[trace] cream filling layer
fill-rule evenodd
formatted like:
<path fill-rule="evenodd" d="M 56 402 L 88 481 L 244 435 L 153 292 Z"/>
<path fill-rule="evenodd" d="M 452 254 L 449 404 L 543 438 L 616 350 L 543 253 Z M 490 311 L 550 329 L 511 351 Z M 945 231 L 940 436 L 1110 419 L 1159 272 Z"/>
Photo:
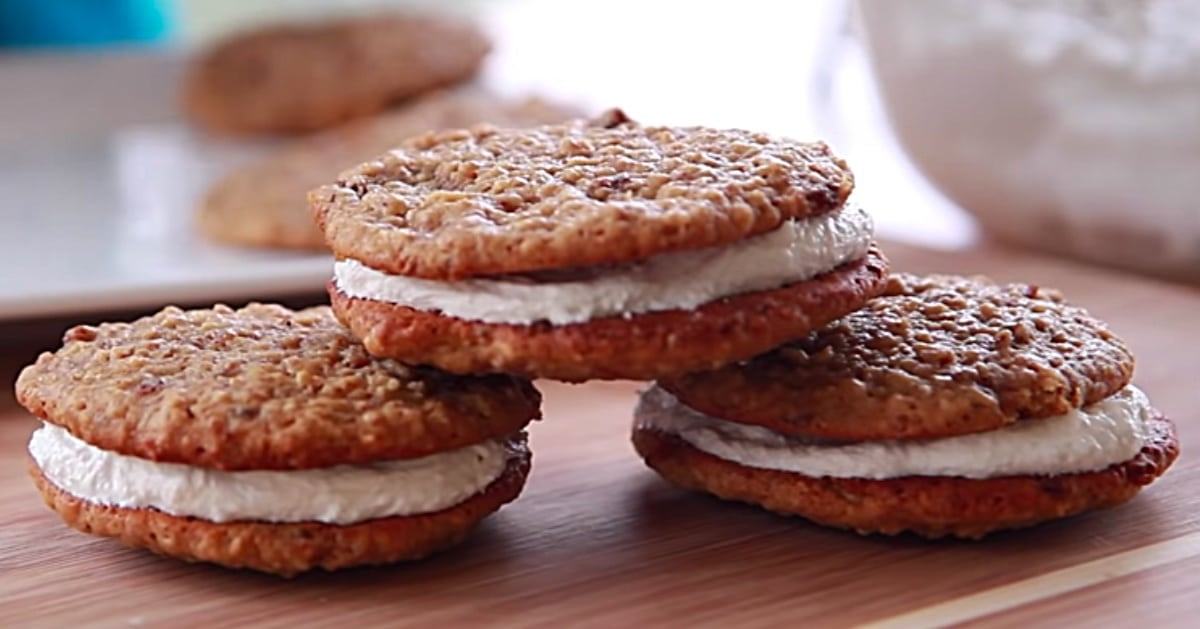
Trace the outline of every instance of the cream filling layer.
<path fill-rule="evenodd" d="M 873 239 L 873 222 L 868 213 L 852 204 L 843 210 L 805 219 L 787 221 L 777 229 L 724 246 L 656 255 L 640 262 L 598 271 L 585 279 L 558 281 L 538 281 L 516 277 L 445 282 L 385 274 L 350 258 L 335 262 L 334 279 L 338 288 L 348 296 L 402 305 L 423 311 L 435 311 L 451 317 L 491 323 L 528 324 L 544 320 L 557 325 L 577 323 L 600 317 L 692 308 L 731 295 L 774 288 L 809 279 L 866 255 Z"/>
<path fill-rule="evenodd" d="M 687 407 L 666 391 L 654 386 L 642 394 L 635 412 L 635 425 L 675 435 L 694 447 L 716 457 L 750 467 L 786 471 L 813 477 L 888 479 L 910 476 L 950 476 L 976 479 L 1020 475 L 1055 475 L 1096 471 L 1131 459 L 1141 450 L 1150 433 L 1152 409 L 1145 393 L 1131 385 L 1103 401 L 1058 417 L 1024 421 L 993 431 L 931 440 L 869 441 L 839 444 L 784 435 L 764 428 L 721 420 Z"/>
<path fill-rule="evenodd" d="M 194 517 L 218 523 L 245 520 L 281 523 L 310 521 L 343 525 L 378 518 L 432 513 L 460 504 L 480 492 L 502 475 L 509 459 L 515 455 L 505 443 L 491 441 L 415 459 L 313 469 L 278 471 L 222 471 L 172 463 L 161 463 L 96 448 L 55 425 L 45 424 L 33 433 L 28 450 L 46 478 L 64 492 L 93 504 L 126 508 L 151 508 L 171 515 Z"/>

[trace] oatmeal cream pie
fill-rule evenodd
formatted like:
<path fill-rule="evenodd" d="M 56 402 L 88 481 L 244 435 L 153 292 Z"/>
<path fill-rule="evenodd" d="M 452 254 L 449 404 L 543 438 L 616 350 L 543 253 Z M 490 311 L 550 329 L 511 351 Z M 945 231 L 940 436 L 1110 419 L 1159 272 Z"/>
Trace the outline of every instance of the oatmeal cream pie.
<path fill-rule="evenodd" d="M 928 537 L 979 537 L 995 530 L 1020 527 L 1124 503 L 1167 470 L 1180 450 L 1172 423 L 1131 382 L 1135 360 L 1124 343 L 1101 323 L 1054 292 L 1027 285 L 998 285 L 981 278 L 898 275 L 867 306 L 806 337 L 744 363 L 659 381 L 642 395 L 635 416 L 633 443 L 650 467 L 675 484 L 862 533 L 896 534 L 907 530 Z"/>
<path fill-rule="evenodd" d="M 183 84 L 182 105 L 187 118 L 205 129 L 229 135 L 306 133 L 379 112 L 391 105 L 441 87 L 462 83 L 476 74 L 492 46 L 485 35 L 474 26 L 439 16 L 396 13 L 350 17 L 326 22 L 274 25 L 231 36 L 190 61 Z"/>
<path fill-rule="evenodd" d="M 460 90 L 434 92 L 374 117 L 361 119 L 294 141 L 278 152 L 231 172 L 211 186 L 197 210 L 197 225 L 202 233 L 214 240 L 236 245 L 317 250 L 325 249 L 324 238 L 312 221 L 305 199 L 308 190 L 327 181 L 332 174 L 384 152 L 409 137 L 432 130 L 457 128 L 485 122 L 511 127 L 531 126 L 568 120 L 579 115 L 574 109 L 537 98 L 511 99 L 479 90 Z"/>
<path fill-rule="evenodd" d="M 222 306 L 190 312 L 172 308 L 134 322 L 75 327 L 66 333 L 62 349 L 42 355 L 22 372 L 15 387 L 19 402 L 44 421 L 29 442 L 30 472 L 45 501 L 73 528 L 188 561 L 202 561 L 290 576 L 314 568 L 333 569 L 419 558 L 461 540 L 479 521 L 519 495 L 531 464 L 523 427 L 539 415 L 540 397 L 529 382 L 508 376 L 462 377 L 370 357 L 325 307 L 295 312 L 276 306 L 254 304 L 238 311 Z"/>
<path fill-rule="evenodd" d="M 374 354 L 460 373 L 501 372 L 571 381 L 591 379 L 649 379 L 714 367 L 753 356 L 806 333 L 857 308 L 883 287 L 887 263 L 874 244 L 871 218 L 848 201 L 853 185 L 851 171 L 824 144 L 797 142 L 748 131 L 641 126 L 614 109 L 600 119 L 521 130 L 484 127 L 420 136 L 309 194 L 315 218 L 337 259 L 330 292 L 335 313 Z"/>

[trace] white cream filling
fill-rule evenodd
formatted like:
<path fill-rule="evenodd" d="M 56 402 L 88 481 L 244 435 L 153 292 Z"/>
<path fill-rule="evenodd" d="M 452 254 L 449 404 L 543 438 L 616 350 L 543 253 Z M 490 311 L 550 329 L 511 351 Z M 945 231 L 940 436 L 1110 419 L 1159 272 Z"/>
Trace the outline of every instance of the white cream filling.
<path fill-rule="evenodd" d="M 1054 475 L 1095 471 L 1131 459 L 1141 450 L 1150 433 L 1151 405 L 1144 393 L 1132 385 L 1108 398 L 1090 406 L 1057 417 L 1024 421 L 993 431 L 931 440 L 869 441 L 839 444 L 784 435 L 764 428 L 716 419 L 685 406 L 669 393 L 655 386 L 642 394 L 635 412 L 635 425 L 675 435 L 692 446 L 711 455 L 749 467 L 787 471 L 815 477 L 886 479 L 910 476 L 945 476 L 983 478 L 1021 475 Z"/>
<path fill-rule="evenodd" d="M 785 222 L 780 228 L 729 245 L 657 255 L 640 262 L 600 271 L 585 279 L 561 281 L 539 281 L 517 278 L 468 280 L 447 282 L 389 275 L 349 258 L 336 262 L 333 275 L 338 288 L 348 296 L 403 305 L 422 311 L 434 311 L 457 318 L 493 323 L 526 324 L 544 320 L 557 325 L 583 322 L 598 317 L 692 308 L 717 299 L 746 292 L 771 289 L 812 278 L 865 255 L 873 239 L 873 222 L 863 209 L 849 205 L 842 210 L 810 218 Z"/>
<path fill-rule="evenodd" d="M 126 508 L 152 508 L 171 515 L 195 517 L 214 522 L 247 520 L 283 523 L 310 521 L 343 525 L 384 517 L 431 513 L 457 505 L 485 489 L 502 474 L 512 453 L 505 443 L 491 441 L 416 459 L 288 471 L 222 471 L 172 463 L 161 463 L 96 448 L 55 425 L 43 424 L 32 436 L 28 450 L 47 479 L 68 494 L 93 504 Z"/>

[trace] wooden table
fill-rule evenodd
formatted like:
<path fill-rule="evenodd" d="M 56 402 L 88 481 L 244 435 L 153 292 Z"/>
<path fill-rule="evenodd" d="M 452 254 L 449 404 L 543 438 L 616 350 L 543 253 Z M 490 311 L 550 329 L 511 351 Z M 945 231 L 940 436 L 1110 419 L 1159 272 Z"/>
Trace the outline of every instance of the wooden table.
<path fill-rule="evenodd" d="M 1200 583 L 1200 468 L 1185 446 L 1200 441 L 1197 334 L 1200 294 L 1192 290 L 997 250 L 938 253 L 893 244 L 887 248 L 899 270 L 980 272 L 1062 288 L 1125 336 L 1140 356 L 1136 380 L 1178 424 L 1186 453 L 1164 479 L 1125 507 L 972 543 L 860 537 L 673 490 L 644 468 L 626 442 L 635 383 L 545 384 L 547 419 L 531 429 L 536 468 L 523 497 L 490 520 L 461 548 L 419 564 L 306 576 L 290 581 L 255 574 L 173 562 L 68 530 L 43 506 L 25 476 L 24 443 L 35 422 L 16 407 L 7 389 L 0 396 L 0 626 L 115 626 L 256 625 L 280 627 L 393 624 L 440 626 L 468 624 L 604 626 L 670 625 L 778 626 L 788 621 L 824 625 L 926 626 L 970 621 L 987 627 L 1022 624 L 1187 626 L 1200 606 L 1194 593 Z M 37 349 L 25 343 L 6 351 L 7 377 Z M 46 336 L 28 335 L 34 345 L 54 342 L 57 330 Z"/>

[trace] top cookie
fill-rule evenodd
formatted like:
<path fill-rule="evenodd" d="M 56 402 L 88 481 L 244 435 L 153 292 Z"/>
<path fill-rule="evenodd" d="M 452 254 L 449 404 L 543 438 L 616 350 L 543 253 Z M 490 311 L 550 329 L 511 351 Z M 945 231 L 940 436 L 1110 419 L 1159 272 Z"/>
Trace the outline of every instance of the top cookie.
<path fill-rule="evenodd" d="M 839 209 L 852 190 L 853 180 L 849 167 L 822 143 L 802 143 L 748 131 L 640 126 L 614 110 L 602 119 L 516 131 L 487 127 L 425 135 L 408 141 L 380 158 L 343 173 L 335 184 L 316 189 L 308 196 L 314 215 L 334 253 L 388 273 L 442 280 L 629 262 L 660 253 L 725 244 L 777 228 L 784 221 Z"/>
<path fill-rule="evenodd" d="M 197 224 L 206 235 L 217 240 L 241 245 L 325 250 L 324 238 L 313 222 L 304 198 L 308 190 L 327 181 L 331 174 L 377 155 L 410 137 L 430 130 L 457 128 L 486 122 L 504 126 L 519 127 L 563 121 L 580 115 L 576 110 L 535 98 L 516 101 L 483 92 L 458 90 L 450 92 L 434 92 L 375 117 L 362 119 L 298 140 L 279 152 L 231 173 L 214 184 L 197 210 Z"/>
<path fill-rule="evenodd" d="M 134 322 L 75 327 L 67 332 L 61 350 L 43 354 L 20 374 L 16 386 L 17 400 L 35 415 L 100 448 L 142 458 L 228 470 L 307 468 L 416 457 L 511 435 L 539 416 L 540 396 L 528 381 L 506 376 L 462 377 L 374 358 L 336 321 L 327 306 L 296 312 L 278 306 L 254 304 L 237 311 L 221 305 L 209 310 L 184 311 L 173 307 Z"/>
<path fill-rule="evenodd" d="M 491 46 L 485 36 L 473 26 L 431 16 L 405 15 L 376 15 L 317 24 L 275 26 L 232 37 L 199 56 L 191 64 L 183 86 L 184 111 L 195 122 L 211 130 L 231 134 L 286 133 L 309 132 L 384 109 L 388 105 L 436 88 L 461 82 L 475 75 Z"/>
<path fill-rule="evenodd" d="M 715 417 L 759 425 L 788 434 L 848 440 L 935 438 L 996 429 L 1016 421 L 1060 415 L 1111 396 L 1130 382 L 1135 360 L 1125 344 L 1085 310 L 1066 304 L 1058 293 L 1027 285 L 997 285 L 983 278 L 940 276 L 921 277 L 902 274 L 892 277 L 885 292 L 863 308 L 802 339 L 745 363 L 659 382 L 686 405 Z"/>

